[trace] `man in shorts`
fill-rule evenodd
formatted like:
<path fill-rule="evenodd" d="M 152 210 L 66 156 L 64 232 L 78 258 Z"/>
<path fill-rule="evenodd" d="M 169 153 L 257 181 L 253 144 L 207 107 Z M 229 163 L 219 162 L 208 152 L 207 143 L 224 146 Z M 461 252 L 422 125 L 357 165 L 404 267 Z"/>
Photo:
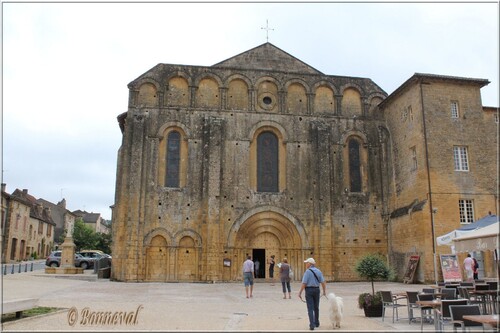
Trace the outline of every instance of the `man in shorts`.
<path fill-rule="evenodd" d="M 243 276 L 246 293 L 246 298 L 253 297 L 254 272 L 254 263 L 251 259 L 251 255 L 247 255 L 247 259 L 243 264 Z"/>

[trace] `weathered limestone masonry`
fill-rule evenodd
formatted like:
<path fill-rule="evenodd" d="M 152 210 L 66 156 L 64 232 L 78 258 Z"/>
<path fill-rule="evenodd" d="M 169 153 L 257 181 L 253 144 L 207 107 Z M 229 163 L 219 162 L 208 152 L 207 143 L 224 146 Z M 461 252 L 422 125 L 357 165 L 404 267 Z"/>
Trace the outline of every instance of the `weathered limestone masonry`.
<path fill-rule="evenodd" d="M 426 171 L 423 166 L 407 180 L 405 156 L 409 140 L 421 141 L 420 132 L 405 131 L 397 121 L 400 117 L 398 95 L 382 110 L 378 106 L 388 95 L 370 79 L 325 75 L 268 42 L 210 67 L 159 64 L 130 83 L 129 109 L 117 118 L 124 137 L 118 155 L 115 204 L 113 210 L 113 258 L 112 279 L 122 281 L 228 281 L 242 279 L 242 264 L 247 254 L 259 260 L 265 268 L 259 276 L 268 278 L 267 261 L 274 254 L 278 262 L 287 257 L 298 281 L 303 273 L 305 258 L 314 256 L 328 280 L 349 281 L 358 279 L 352 268 L 362 254 L 374 252 L 386 255 L 398 265 L 398 272 L 404 271 L 405 259 L 414 252 L 426 254 L 421 275 L 428 279 L 434 272 L 427 262 L 430 242 Z M 417 199 L 411 221 L 393 212 L 411 203 Z M 414 109 L 418 109 L 418 95 L 410 90 L 415 100 Z M 490 204 L 492 198 L 484 200 L 484 208 Z"/>
<path fill-rule="evenodd" d="M 488 84 L 487 80 L 423 74 L 415 74 L 378 106 L 385 112 L 387 125 L 391 133 L 394 153 L 394 174 L 395 194 L 391 199 L 391 204 L 394 208 L 389 225 L 389 249 L 391 262 L 395 265 L 404 266 L 410 253 L 420 255 L 420 268 L 417 272 L 419 281 L 434 281 L 434 252 L 436 257 L 438 280 L 442 279 L 439 254 L 451 254 L 450 246 L 434 247 L 433 239 L 460 227 L 460 217 L 459 200 L 471 200 L 476 221 L 490 212 L 497 215 L 498 199 L 498 120 L 494 121 L 495 112 L 486 112 L 481 104 L 480 88 Z M 453 159 L 455 146 L 466 146 L 468 154 L 468 170 L 457 171 Z M 491 253 L 484 252 L 480 255 L 484 258 L 485 277 L 496 277 L 494 268 Z M 452 116 L 451 104 L 456 105 L 456 117 Z M 459 263 L 463 262 L 465 255 L 461 253 Z M 412 156 L 412 150 L 416 150 L 416 156 Z M 498 118 L 498 107 L 495 114 Z"/>

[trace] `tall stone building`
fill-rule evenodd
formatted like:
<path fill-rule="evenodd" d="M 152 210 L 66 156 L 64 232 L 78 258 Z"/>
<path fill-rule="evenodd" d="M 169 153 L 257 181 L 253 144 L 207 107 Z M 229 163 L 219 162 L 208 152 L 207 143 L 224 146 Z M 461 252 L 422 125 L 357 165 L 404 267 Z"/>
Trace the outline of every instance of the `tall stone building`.
<path fill-rule="evenodd" d="M 265 264 L 272 254 L 280 261 L 286 256 L 296 272 L 295 279 L 300 279 L 304 268 L 303 259 L 312 256 L 317 260 L 327 280 L 346 281 L 359 279 L 352 268 L 363 254 L 376 252 L 386 256 L 401 275 L 409 255 L 421 254 L 419 270 L 422 279 L 432 280 L 434 273 L 430 213 L 434 202 L 445 212 L 454 212 L 434 232 L 459 227 L 459 202 L 446 208 L 443 196 L 428 194 L 436 192 L 481 192 L 481 197 L 458 195 L 449 200 L 480 200 L 475 207 L 477 215 L 496 209 L 498 199 L 493 180 L 496 166 L 494 123 L 482 108 L 479 89 L 489 81 L 417 74 L 389 96 L 371 79 L 326 75 L 273 45 L 267 43 L 209 67 L 165 64 L 159 64 L 129 83 L 129 110 L 117 117 L 123 137 L 118 157 L 115 203 L 113 207 L 113 259 L 112 278 L 121 281 L 227 281 L 241 279 L 242 264 L 247 254 Z M 453 167 L 453 153 L 447 157 L 446 148 L 469 146 L 467 138 L 484 135 L 473 144 L 482 150 L 469 153 L 482 161 L 480 168 L 492 171 L 484 180 L 483 173 L 468 172 L 469 180 L 441 167 Z M 441 124 L 449 113 L 449 101 L 456 102 L 461 111 L 458 122 Z M 477 133 L 477 124 L 483 124 L 484 133 Z M 431 190 L 427 180 L 441 177 L 433 182 Z M 423 115 L 432 111 L 434 116 L 424 119 Z M 448 137 L 446 131 L 461 131 Z M 490 113 L 498 115 L 497 108 Z M 267 268 L 262 277 L 268 277 Z"/>

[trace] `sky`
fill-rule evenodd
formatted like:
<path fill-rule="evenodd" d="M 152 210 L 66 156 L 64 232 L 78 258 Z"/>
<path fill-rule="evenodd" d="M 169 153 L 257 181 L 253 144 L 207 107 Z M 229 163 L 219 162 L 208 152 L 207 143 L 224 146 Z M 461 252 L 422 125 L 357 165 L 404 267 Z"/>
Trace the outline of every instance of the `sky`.
<path fill-rule="evenodd" d="M 127 111 L 129 83 L 159 63 L 210 66 L 262 44 L 267 41 L 325 74 L 370 78 L 389 94 L 415 73 L 425 73 L 487 79 L 492 83 L 480 90 L 484 106 L 499 107 L 499 2 L 477 3 L 448 2 L 392 3 L 298 3 L 294 2 L 280 3 L 131 3 L 68 2 L 60 3 L 10 3 L 2 2 L 2 183 L 6 183 L 8 194 L 17 189 L 26 189 L 34 197 L 57 203 L 64 198 L 70 212 L 79 209 L 101 214 L 104 219 L 112 219 L 110 206 L 114 204 L 118 152 L 122 137 L 117 120 L 118 115 Z"/>

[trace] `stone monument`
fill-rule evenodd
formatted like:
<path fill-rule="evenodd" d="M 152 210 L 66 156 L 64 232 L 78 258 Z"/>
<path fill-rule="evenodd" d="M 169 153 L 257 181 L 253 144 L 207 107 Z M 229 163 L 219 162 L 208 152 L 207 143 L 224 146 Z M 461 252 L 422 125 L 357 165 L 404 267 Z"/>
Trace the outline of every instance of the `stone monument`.
<path fill-rule="evenodd" d="M 75 259 L 75 246 L 72 235 L 74 228 L 74 222 L 73 218 L 69 216 L 65 216 L 66 221 L 65 222 L 67 233 L 64 241 L 61 245 L 61 258 L 60 267 L 46 267 L 44 272 L 51 274 L 83 274 L 83 268 L 75 267 L 74 263 Z"/>

